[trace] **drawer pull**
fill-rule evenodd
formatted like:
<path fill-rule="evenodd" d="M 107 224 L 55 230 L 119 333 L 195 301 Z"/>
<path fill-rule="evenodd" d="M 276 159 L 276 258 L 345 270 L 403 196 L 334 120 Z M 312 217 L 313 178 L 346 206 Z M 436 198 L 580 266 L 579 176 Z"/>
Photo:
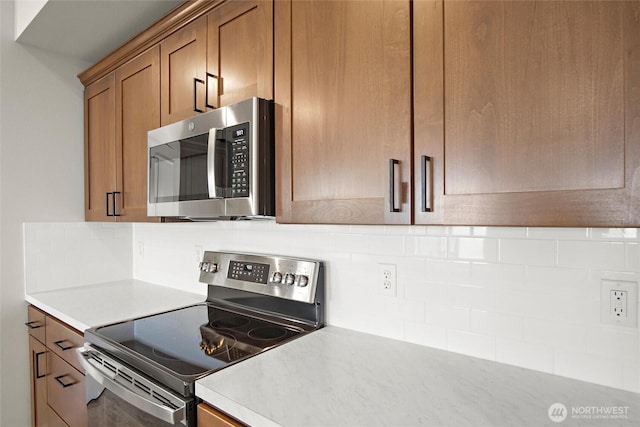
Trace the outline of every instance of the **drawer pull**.
<path fill-rule="evenodd" d="M 34 359 L 35 371 L 36 379 L 42 378 L 46 376 L 46 374 L 41 374 L 40 371 L 40 361 L 39 357 L 47 353 L 45 352 L 38 352 L 34 354 Z"/>
<path fill-rule="evenodd" d="M 31 330 L 40 328 L 43 326 L 40 321 L 36 321 L 38 320 L 34 321 L 26 322 L 25 325 L 31 329 Z"/>
<path fill-rule="evenodd" d="M 399 212 L 402 210 L 398 207 L 399 201 L 397 204 L 396 202 L 400 195 L 400 192 L 396 190 L 397 181 L 396 180 L 396 173 L 398 170 L 399 160 L 395 159 L 389 159 L 389 212 Z"/>
<path fill-rule="evenodd" d="M 206 75 L 207 81 L 206 79 L 205 90 L 205 97 L 206 107 L 214 109 L 218 108 L 215 104 L 211 104 L 209 101 L 209 79 L 215 79 L 215 93 L 216 105 L 219 93 L 219 82 L 220 80 L 218 76 L 207 72 Z"/>
<path fill-rule="evenodd" d="M 194 77 L 193 82 L 193 98 L 194 102 L 193 109 L 195 112 L 202 113 L 205 111 L 199 108 L 198 109 L 197 96 L 197 84 L 199 83 L 205 85 L 205 81 Z M 205 102 L 206 104 L 206 99 Z"/>
<path fill-rule="evenodd" d="M 65 340 L 60 340 L 55 342 L 54 343 L 57 347 L 63 351 L 66 351 L 74 348 L 74 346 L 71 342 L 71 345 L 66 345 L 66 346 L 61 343 L 68 342 L 70 341 Z"/>
<path fill-rule="evenodd" d="M 66 374 L 64 374 L 53 378 L 64 388 L 66 388 L 74 385 L 78 382 L 74 380 L 73 379 L 73 378 Z M 66 377 L 68 376 L 71 378 L 72 382 L 66 382 L 62 381 L 62 378 Z"/>
<path fill-rule="evenodd" d="M 433 212 L 433 175 L 432 164 L 433 160 L 431 156 L 422 155 L 421 158 L 421 211 L 424 212 Z"/>

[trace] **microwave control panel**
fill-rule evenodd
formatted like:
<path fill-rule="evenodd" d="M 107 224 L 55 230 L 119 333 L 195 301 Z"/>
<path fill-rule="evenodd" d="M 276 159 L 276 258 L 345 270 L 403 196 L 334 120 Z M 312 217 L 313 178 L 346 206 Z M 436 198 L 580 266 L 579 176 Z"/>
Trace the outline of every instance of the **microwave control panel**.
<path fill-rule="evenodd" d="M 249 170 L 249 148 L 250 144 L 249 133 L 249 123 L 244 123 L 239 125 L 233 126 L 226 129 L 228 139 L 230 142 L 230 169 L 231 197 L 235 198 L 240 197 L 249 197 L 249 181 L 250 177 Z"/>

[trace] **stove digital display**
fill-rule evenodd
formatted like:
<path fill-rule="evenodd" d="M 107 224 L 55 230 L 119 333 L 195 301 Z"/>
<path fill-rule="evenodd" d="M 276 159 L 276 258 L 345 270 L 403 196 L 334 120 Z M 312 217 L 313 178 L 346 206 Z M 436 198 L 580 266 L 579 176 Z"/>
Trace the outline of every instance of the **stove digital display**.
<path fill-rule="evenodd" d="M 265 264 L 245 262 L 230 261 L 229 265 L 227 278 L 256 283 L 267 284 L 269 272 L 269 265 Z"/>

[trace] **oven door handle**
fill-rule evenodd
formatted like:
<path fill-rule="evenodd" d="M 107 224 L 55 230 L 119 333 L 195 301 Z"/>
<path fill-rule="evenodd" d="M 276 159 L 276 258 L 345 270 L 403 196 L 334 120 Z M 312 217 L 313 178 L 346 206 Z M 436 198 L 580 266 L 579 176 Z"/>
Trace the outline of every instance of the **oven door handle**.
<path fill-rule="evenodd" d="M 148 397 L 116 382 L 115 375 L 107 374 L 95 366 L 90 360 L 92 351 L 85 348 L 76 349 L 79 362 L 85 370 L 86 375 L 90 376 L 105 388 L 111 391 L 113 394 L 143 411 L 161 420 L 171 424 L 178 425 L 181 421 L 185 419 L 185 412 L 186 404 L 174 410 L 161 404 L 155 402 Z"/>

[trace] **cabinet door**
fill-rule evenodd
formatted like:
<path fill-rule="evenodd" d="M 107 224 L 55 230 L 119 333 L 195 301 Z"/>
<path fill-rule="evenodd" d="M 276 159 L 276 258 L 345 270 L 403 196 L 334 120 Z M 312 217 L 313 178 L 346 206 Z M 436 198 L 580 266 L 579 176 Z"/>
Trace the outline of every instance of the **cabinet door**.
<path fill-rule="evenodd" d="M 115 104 L 114 75 L 110 75 L 86 87 L 84 95 L 85 135 L 85 220 L 90 221 L 114 221 L 116 217 L 107 216 L 107 203 L 112 203 L 108 196 L 114 192 L 116 187 L 115 168 Z"/>
<path fill-rule="evenodd" d="M 275 5 L 275 76 L 278 221 L 298 223 L 349 223 L 356 224 L 411 223 L 411 214 L 409 193 L 411 182 L 411 84 L 410 1 L 286 1 L 277 1 Z"/>
<path fill-rule="evenodd" d="M 29 342 L 30 360 L 32 411 L 32 425 L 36 427 L 48 425 L 47 406 L 47 389 L 46 385 L 47 365 L 46 363 L 47 353 L 45 346 L 33 337 L 29 336 Z"/>
<path fill-rule="evenodd" d="M 202 403 L 197 405 L 197 427 L 241 427 L 245 425 L 212 407 L 206 404 Z"/>
<path fill-rule="evenodd" d="M 207 62 L 208 73 L 207 78 L 207 104 L 216 108 L 256 96 L 267 99 L 273 99 L 273 2 L 268 0 L 256 0 L 252 1 L 228 2 L 213 10 L 208 16 L 207 47 L 208 51 Z"/>
<path fill-rule="evenodd" d="M 459 224 L 552 226 L 637 226 L 640 222 L 640 203 L 634 183 L 640 164 L 640 105 L 637 94 L 640 89 L 640 62 L 633 59 L 640 54 L 640 26 L 636 18 L 640 12 L 639 2 L 577 1 L 414 2 L 415 94 L 415 149 L 416 179 L 422 178 L 418 167 L 422 155 L 432 156 L 432 179 L 427 187 L 433 190 L 433 213 L 416 211 L 416 222 Z M 416 200 L 420 199 L 421 181 L 415 187 Z"/>
<path fill-rule="evenodd" d="M 117 197 L 119 221 L 155 221 L 159 219 L 147 217 L 147 173 L 148 165 L 147 132 L 160 126 L 160 79 L 159 46 L 157 46 L 116 70 L 115 76 L 116 108 L 116 145 L 117 191 L 121 194 Z"/>
<path fill-rule="evenodd" d="M 61 418 L 71 427 L 83 427 L 87 426 L 87 414 L 85 398 L 85 376 L 51 351 L 48 354 L 49 375 L 47 375 L 47 393 L 48 403 Z"/>
<path fill-rule="evenodd" d="M 172 34 L 162 41 L 160 46 L 161 64 L 161 124 L 166 125 L 190 117 L 196 114 L 195 108 L 205 112 L 206 50 L 206 16 L 203 16 Z"/>

